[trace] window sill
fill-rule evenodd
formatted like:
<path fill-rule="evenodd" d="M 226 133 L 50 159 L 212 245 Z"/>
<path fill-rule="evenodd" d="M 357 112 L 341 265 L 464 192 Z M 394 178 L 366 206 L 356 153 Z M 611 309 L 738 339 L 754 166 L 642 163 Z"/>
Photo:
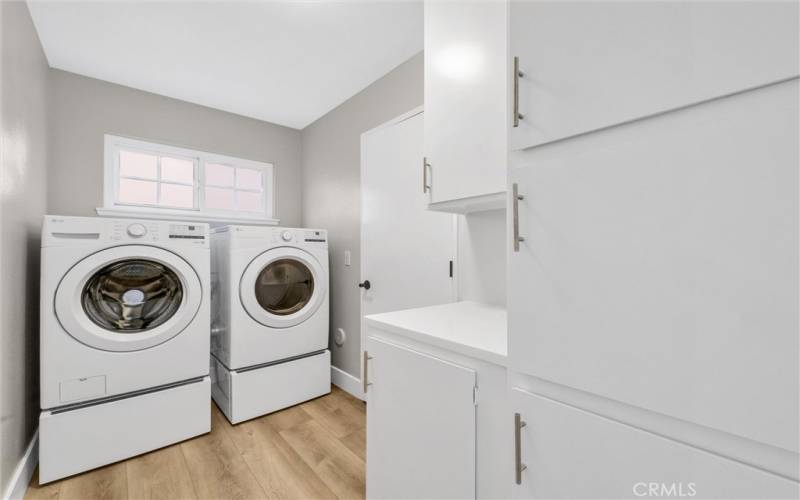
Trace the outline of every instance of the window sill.
<path fill-rule="evenodd" d="M 107 217 L 133 218 L 201 222 L 206 222 L 212 225 L 237 224 L 258 225 L 264 225 L 275 226 L 279 224 L 280 220 L 255 216 L 244 216 L 228 215 L 224 214 L 214 215 L 195 213 L 191 213 L 181 210 L 159 209 L 149 209 L 141 207 L 97 207 L 96 212 L 99 216 Z"/>

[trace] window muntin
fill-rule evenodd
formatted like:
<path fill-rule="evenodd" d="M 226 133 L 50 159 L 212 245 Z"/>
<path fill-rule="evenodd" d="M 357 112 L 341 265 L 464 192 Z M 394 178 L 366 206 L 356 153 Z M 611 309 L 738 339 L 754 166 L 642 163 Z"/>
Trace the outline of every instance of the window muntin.
<path fill-rule="evenodd" d="M 198 205 L 195 193 L 195 182 L 198 166 L 198 158 L 179 158 L 125 148 L 119 148 L 117 155 L 118 166 L 117 203 L 124 205 L 194 209 Z"/>
<path fill-rule="evenodd" d="M 273 224 L 274 196 L 273 165 L 265 163 L 106 135 L 106 152 L 105 209 L 109 212 L 120 209 L 153 215 L 178 216 L 182 213 L 193 219 L 235 219 L 262 220 Z"/>
<path fill-rule="evenodd" d="M 216 163 L 206 163 L 204 191 L 207 206 L 215 209 L 257 212 L 263 211 L 265 203 L 262 172 L 253 168 L 241 167 Z"/>

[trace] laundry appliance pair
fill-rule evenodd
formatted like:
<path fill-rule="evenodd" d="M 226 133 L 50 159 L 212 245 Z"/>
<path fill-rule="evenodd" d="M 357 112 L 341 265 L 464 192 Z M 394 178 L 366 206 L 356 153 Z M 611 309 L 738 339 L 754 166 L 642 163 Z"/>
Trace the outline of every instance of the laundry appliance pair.
<path fill-rule="evenodd" d="M 44 216 L 41 253 L 39 481 L 45 483 L 156 449 L 210 431 L 210 393 L 231 421 L 237 422 L 329 392 L 327 241 L 324 231 L 231 226 L 210 232 L 208 224 L 122 219 Z M 210 357 L 213 318 L 214 356 Z"/>

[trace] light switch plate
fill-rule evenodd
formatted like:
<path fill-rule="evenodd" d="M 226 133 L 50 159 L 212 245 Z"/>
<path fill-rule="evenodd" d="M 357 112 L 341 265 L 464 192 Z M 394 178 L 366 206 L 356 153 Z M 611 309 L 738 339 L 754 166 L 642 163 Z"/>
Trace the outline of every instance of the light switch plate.
<path fill-rule="evenodd" d="M 350 265 L 351 267 L 351 251 L 349 250 L 345 250 L 344 255 L 344 265 L 349 267 Z"/>

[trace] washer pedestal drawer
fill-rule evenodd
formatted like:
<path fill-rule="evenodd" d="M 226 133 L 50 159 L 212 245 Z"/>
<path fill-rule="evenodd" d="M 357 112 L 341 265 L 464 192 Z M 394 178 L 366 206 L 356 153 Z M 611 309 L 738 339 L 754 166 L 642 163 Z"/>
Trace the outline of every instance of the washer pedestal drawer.
<path fill-rule="evenodd" d="M 213 399 L 231 423 L 235 424 L 250 419 L 286 408 L 293 405 L 327 394 L 331 391 L 330 364 L 330 352 L 326 350 L 316 354 L 268 365 L 237 370 L 229 370 L 212 355 L 211 360 L 212 385 L 211 390 Z"/>
<path fill-rule="evenodd" d="M 207 376 L 194 382 L 110 401 L 63 410 L 42 411 L 39 421 L 39 480 L 42 484 L 154 450 L 210 431 L 210 378 Z"/>

